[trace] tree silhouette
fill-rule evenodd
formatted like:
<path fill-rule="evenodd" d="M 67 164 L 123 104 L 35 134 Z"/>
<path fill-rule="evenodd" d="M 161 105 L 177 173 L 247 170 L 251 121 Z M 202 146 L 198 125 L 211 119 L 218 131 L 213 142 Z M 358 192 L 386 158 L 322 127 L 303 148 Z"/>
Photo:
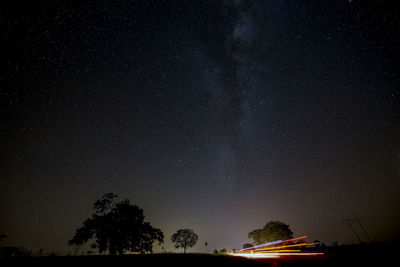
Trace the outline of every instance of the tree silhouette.
<path fill-rule="evenodd" d="M 220 250 L 219 253 L 220 254 L 227 254 L 227 250 L 228 249 L 224 248 Z"/>
<path fill-rule="evenodd" d="M 253 247 L 253 245 L 249 243 L 244 243 L 246 244 L 243 244 L 242 248 L 244 249 L 248 248 Z"/>
<path fill-rule="evenodd" d="M 0 234 L 0 241 L 4 240 L 3 239 L 7 238 L 7 235 L 5 234 Z"/>
<path fill-rule="evenodd" d="M 184 253 L 186 253 L 186 249 L 189 247 L 193 247 L 196 243 L 198 239 L 198 235 L 194 233 L 194 231 L 190 229 L 181 229 L 171 236 L 171 241 L 176 244 L 173 246 L 176 248 L 182 248 L 184 249 Z"/>
<path fill-rule="evenodd" d="M 105 195 L 94 203 L 94 214 L 83 222 L 83 226 L 77 229 L 73 238 L 67 244 L 80 246 L 94 239 L 91 248 L 96 249 L 101 253 L 108 250 L 111 256 L 117 253 L 121 255 L 126 251 L 137 252 L 152 252 L 152 245 L 155 240 L 159 241 L 159 245 L 163 242 L 164 236 L 160 230 L 151 226 L 149 222 L 145 222 L 143 210 L 136 205 L 132 205 L 128 199 L 116 203 L 117 195 L 110 193 Z"/>
<path fill-rule="evenodd" d="M 290 229 L 289 225 L 282 223 L 284 222 L 276 221 L 270 221 L 261 229 L 256 229 L 249 233 L 248 236 L 249 238 L 253 239 L 253 245 L 257 245 L 278 240 L 284 240 L 288 239 L 293 238 L 293 233 Z"/>

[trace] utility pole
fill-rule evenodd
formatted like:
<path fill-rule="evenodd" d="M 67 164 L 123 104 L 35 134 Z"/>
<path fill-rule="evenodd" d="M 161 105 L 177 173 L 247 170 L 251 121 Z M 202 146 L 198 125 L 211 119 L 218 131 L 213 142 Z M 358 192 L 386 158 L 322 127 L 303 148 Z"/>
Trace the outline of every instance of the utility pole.
<path fill-rule="evenodd" d="M 356 236 L 360 243 L 362 243 L 362 241 L 360 237 L 355 229 L 352 224 L 357 223 L 366 237 L 368 238 L 369 242 L 372 242 L 372 240 L 370 236 L 368 234 L 366 230 L 363 226 L 361 222 L 363 221 L 360 219 L 347 219 L 342 221 L 344 222 L 342 223 L 347 223 L 353 232 Z"/>
<path fill-rule="evenodd" d="M 363 231 L 364 233 L 367 237 L 370 242 L 372 242 L 372 240 L 368 234 L 366 230 L 361 223 L 363 221 L 360 219 L 354 219 L 353 221 L 358 223 L 360 227 Z"/>
<path fill-rule="evenodd" d="M 351 223 L 352 223 L 353 220 L 349 220 L 347 219 L 342 221 L 344 222 L 342 223 L 347 223 L 353 232 L 356 236 L 360 243 L 361 245 L 362 241 L 357 233 L 353 227 Z"/>

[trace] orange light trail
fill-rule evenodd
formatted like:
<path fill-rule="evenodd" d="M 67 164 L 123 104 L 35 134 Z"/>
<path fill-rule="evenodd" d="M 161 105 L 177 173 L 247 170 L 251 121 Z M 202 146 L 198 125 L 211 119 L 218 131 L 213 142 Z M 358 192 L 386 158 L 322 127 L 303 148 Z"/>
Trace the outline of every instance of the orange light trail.
<path fill-rule="evenodd" d="M 299 249 L 290 249 L 292 248 L 315 245 L 320 243 L 319 242 L 309 243 L 304 242 L 304 243 L 293 244 L 292 242 L 297 240 L 301 240 L 307 238 L 307 236 L 302 236 L 304 237 L 300 237 L 287 240 L 280 240 L 248 248 L 239 250 L 238 250 L 230 255 L 237 256 L 241 256 L 249 258 L 278 258 L 284 256 L 309 256 L 324 255 L 324 253 L 308 252 L 303 252 Z"/>
<path fill-rule="evenodd" d="M 319 242 L 314 242 L 316 243 L 304 243 L 291 245 L 281 246 L 269 248 L 264 249 L 260 249 L 261 251 L 265 251 L 272 250 L 279 248 L 287 248 L 292 247 L 305 246 L 309 246 L 319 244 Z"/>
<path fill-rule="evenodd" d="M 292 242 L 298 240 L 305 239 L 308 237 L 306 236 L 301 236 L 303 237 L 292 238 L 294 239 L 283 240 L 279 240 L 271 242 L 264 244 L 259 245 L 248 248 L 238 250 L 235 252 L 239 252 L 252 250 L 259 249 L 271 246 L 275 246 L 275 245 L 287 243 Z"/>

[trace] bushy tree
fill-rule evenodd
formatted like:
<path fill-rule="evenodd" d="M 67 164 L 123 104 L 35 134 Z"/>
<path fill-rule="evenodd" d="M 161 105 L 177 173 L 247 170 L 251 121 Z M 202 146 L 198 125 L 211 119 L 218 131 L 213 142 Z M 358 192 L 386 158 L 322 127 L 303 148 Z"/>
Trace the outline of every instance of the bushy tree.
<path fill-rule="evenodd" d="M 284 240 L 288 239 L 293 238 L 293 233 L 290 229 L 289 225 L 282 223 L 284 222 L 276 221 L 269 221 L 264 227 L 260 229 L 256 229 L 249 233 L 248 236 L 249 238 L 253 239 L 253 243 L 254 245 L 258 245 L 278 240 Z"/>
<path fill-rule="evenodd" d="M 176 248 L 182 248 L 184 249 L 184 253 L 186 253 L 186 249 L 189 247 L 193 247 L 196 243 L 198 239 L 198 235 L 194 233 L 194 231 L 190 229 L 181 229 L 174 233 L 171 237 L 171 241 L 176 244 L 174 244 L 175 249 Z"/>
<path fill-rule="evenodd" d="M 69 245 L 75 245 L 79 246 L 84 244 L 91 240 L 95 241 L 90 245 L 94 249 L 98 249 L 99 253 L 107 251 L 112 255 L 118 253 L 123 255 L 125 251 L 138 252 L 152 252 L 152 248 L 153 242 L 157 240 L 160 244 L 163 242 L 164 236 L 160 230 L 151 226 L 149 222 L 145 222 L 143 210 L 136 205 L 132 205 L 128 199 L 116 203 L 117 195 L 110 193 L 105 195 L 94 203 L 94 214 L 83 222 L 83 226 L 77 229 L 73 238 L 68 241 Z"/>
<path fill-rule="evenodd" d="M 227 254 L 227 250 L 228 249 L 224 248 L 220 250 L 219 253 L 220 254 Z"/>

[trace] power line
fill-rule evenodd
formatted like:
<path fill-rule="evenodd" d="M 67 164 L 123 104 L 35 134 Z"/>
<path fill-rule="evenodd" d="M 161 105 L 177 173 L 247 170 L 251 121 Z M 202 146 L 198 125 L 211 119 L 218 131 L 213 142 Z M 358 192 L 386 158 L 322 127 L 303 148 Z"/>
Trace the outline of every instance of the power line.
<path fill-rule="evenodd" d="M 357 223 L 366 237 L 368 238 L 369 242 L 372 242 L 372 240 L 371 238 L 362 224 L 362 220 L 360 219 L 346 219 L 341 222 L 345 223 L 349 224 L 348 225 L 351 229 L 361 244 L 362 242 L 362 240 L 356 230 L 353 226 L 354 223 Z"/>
<path fill-rule="evenodd" d="M 353 227 L 351 223 L 352 223 L 352 220 L 347 219 L 342 221 L 344 222 L 342 223 L 347 223 L 353 232 L 356 236 L 360 243 L 362 243 L 362 241 L 357 233 Z"/>
<path fill-rule="evenodd" d="M 362 230 L 363 230 L 364 233 L 367 237 L 370 242 L 372 242 L 372 240 L 368 234 L 366 230 L 361 223 L 363 221 L 360 219 L 353 219 L 353 221 L 357 222 Z"/>

